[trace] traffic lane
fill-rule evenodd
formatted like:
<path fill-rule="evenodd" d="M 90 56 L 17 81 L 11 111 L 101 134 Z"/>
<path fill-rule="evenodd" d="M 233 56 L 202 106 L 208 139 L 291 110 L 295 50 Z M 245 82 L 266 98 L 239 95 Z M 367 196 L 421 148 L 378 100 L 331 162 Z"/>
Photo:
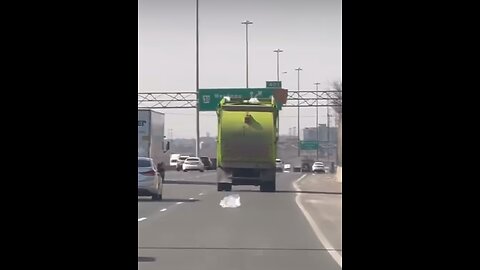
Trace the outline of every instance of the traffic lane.
<path fill-rule="evenodd" d="M 162 201 L 155 201 L 151 200 L 151 197 L 138 197 L 138 217 L 139 221 L 143 221 L 154 214 L 168 210 L 173 210 L 178 205 L 186 203 L 192 203 L 198 200 L 208 192 L 212 190 L 216 190 L 216 186 L 210 185 L 192 185 L 182 184 L 178 181 L 179 179 L 187 181 L 196 181 L 202 178 L 196 178 L 196 174 L 182 173 L 176 172 L 171 174 L 167 174 L 165 179 L 169 180 L 173 183 L 164 183 L 163 188 Z M 205 175 L 202 177 L 211 177 L 212 173 L 209 175 Z"/>
<path fill-rule="evenodd" d="M 314 220 L 318 228 L 321 228 L 322 232 L 328 240 L 332 247 L 341 255 L 342 245 L 342 210 L 341 212 L 342 204 L 342 199 L 331 195 L 320 195 L 302 194 L 300 199 L 302 204 Z"/>
<path fill-rule="evenodd" d="M 139 197 L 138 202 L 138 219 L 144 220 L 150 216 L 166 209 L 172 208 L 176 205 L 195 202 L 201 199 L 201 196 L 207 196 L 208 193 L 216 193 L 216 171 L 213 172 L 197 174 L 189 172 L 174 172 L 167 176 L 166 177 L 166 182 L 163 187 L 163 197 L 162 201 L 155 201 L 151 200 L 151 197 Z M 290 174 L 277 173 L 277 192 L 289 192 L 294 193 L 297 192 L 293 189 L 292 184 L 295 179 L 301 176 L 301 174 Z M 234 186 L 232 191 L 245 192 L 260 192 L 259 187 L 251 186 Z"/>
<path fill-rule="evenodd" d="M 169 172 L 166 176 L 166 183 L 171 184 L 175 183 L 182 184 L 216 185 L 217 183 L 216 175 L 216 171 L 215 170 L 211 171 L 206 171 L 203 173 L 195 171 L 187 172 L 179 171 L 181 172 L 173 171 Z M 291 185 L 296 178 L 300 177 L 303 173 L 283 173 L 277 172 L 276 176 L 277 180 L 277 190 L 284 191 L 290 191 L 295 192 Z M 233 188 L 237 187 L 242 189 L 255 190 L 259 190 L 259 187 L 251 186 L 233 186 Z"/>
<path fill-rule="evenodd" d="M 306 212 L 305 216 L 310 215 L 314 221 L 313 230 L 316 225 L 317 233 L 321 234 L 326 241 L 321 244 L 332 250 L 331 252 L 337 259 L 341 261 L 342 249 L 342 184 L 336 181 L 335 174 L 326 174 L 304 173 L 296 172 L 294 173 L 277 173 L 277 193 L 292 193 L 299 197 L 300 201 L 303 205 Z M 241 186 L 234 190 L 240 193 L 247 192 L 259 192 L 258 188 L 246 186 Z M 302 175 L 306 175 L 302 180 L 297 181 Z M 294 183 L 301 188 L 296 190 Z M 339 253 L 337 257 L 335 253 Z"/>
<path fill-rule="evenodd" d="M 149 197 L 138 197 L 138 219 L 147 218 L 156 213 L 160 211 L 166 211 L 162 209 L 173 209 L 173 207 L 186 203 L 192 203 L 198 201 L 207 191 L 208 187 L 195 185 L 164 184 L 163 189 L 162 201 L 154 201 Z"/>
<path fill-rule="evenodd" d="M 152 269 L 160 267 L 170 269 L 316 269 L 320 266 L 324 269 L 342 269 L 328 253 L 316 237 L 309 224 L 296 204 L 294 199 L 297 194 L 292 190 L 291 183 L 302 174 L 278 174 L 278 188 L 289 192 L 264 193 L 258 192 L 258 187 L 248 186 L 234 186 L 242 189 L 229 192 L 210 192 L 200 200 L 192 204 L 184 204 L 176 210 L 168 213 L 160 213 L 146 221 L 139 224 L 138 244 L 139 260 L 139 269 Z M 229 194 L 240 194 L 241 205 L 239 208 L 221 208 L 219 204 L 220 200 Z"/>
<path fill-rule="evenodd" d="M 200 270 L 284 270 L 317 270 L 342 269 L 337 265 L 331 262 L 332 260 L 328 253 L 320 250 L 284 249 L 286 250 L 250 249 L 239 250 L 233 249 L 165 249 L 160 250 L 156 249 L 144 249 L 139 250 L 138 261 L 138 270 L 156 270 L 160 269 L 177 270 L 193 269 Z"/>
<path fill-rule="evenodd" d="M 203 173 L 195 171 L 187 172 L 180 171 L 180 172 L 175 171 L 171 171 L 167 172 L 166 179 L 166 184 L 187 184 L 210 185 L 215 185 L 215 187 L 217 183 L 216 174 L 216 169 L 211 171 L 206 171 Z M 287 191 L 296 192 L 292 187 L 292 182 L 303 174 L 301 173 L 289 173 L 277 172 L 276 176 L 277 182 L 277 190 L 282 191 Z M 259 190 L 259 187 L 251 186 L 233 186 L 233 188 L 237 187 L 238 188 L 250 190 Z"/>
<path fill-rule="evenodd" d="M 196 239 L 195 243 L 207 244 L 211 246 L 217 246 L 223 244 L 224 238 L 220 237 L 215 237 L 220 230 L 225 236 L 230 229 L 238 227 L 234 232 L 236 236 L 241 235 L 247 235 L 250 233 L 260 234 L 253 239 L 238 239 L 241 245 L 242 241 L 248 241 L 243 245 L 248 247 L 252 240 L 254 245 L 258 239 L 263 238 L 275 239 L 277 237 L 267 237 L 271 232 L 263 233 L 262 230 L 267 229 L 273 225 L 281 230 L 279 231 L 290 229 L 287 225 L 291 222 L 285 219 L 285 213 L 290 216 L 292 211 L 304 225 L 305 220 L 294 201 L 295 193 L 264 193 L 258 192 L 258 188 L 251 186 L 235 186 L 242 189 L 229 192 L 207 192 L 205 196 L 199 201 L 194 204 L 183 204 L 181 209 L 178 209 L 178 214 L 170 214 L 168 219 L 150 219 L 149 222 L 144 223 L 141 228 L 145 229 L 144 233 L 148 236 L 143 242 L 144 246 L 157 246 L 157 240 L 168 246 L 191 246 L 191 240 Z M 223 209 L 219 205 L 220 200 L 226 196 L 235 193 L 240 195 L 242 205 L 238 208 L 234 209 Z M 156 237 L 148 237 L 149 223 L 155 228 L 162 227 L 171 227 L 175 230 L 181 229 L 189 234 L 171 234 L 163 236 L 161 232 L 155 232 Z M 288 240 L 287 242 L 277 243 L 277 246 L 284 247 L 293 241 Z M 197 225 L 202 231 L 198 234 L 196 231 Z M 161 226 L 155 222 L 162 223 Z"/>
<path fill-rule="evenodd" d="M 198 172 L 169 171 L 166 175 L 166 182 L 163 187 L 163 197 L 162 201 L 154 201 L 149 197 L 138 197 L 138 217 L 139 221 L 143 221 L 147 218 L 162 211 L 167 211 L 164 209 L 172 209 L 177 205 L 185 203 L 190 203 L 198 201 L 201 197 L 206 195 L 211 192 L 216 193 L 216 171 L 210 171 L 202 173 Z M 301 173 L 277 173 L 277 192 L 286 192 L 295 193 L 292 184 L 294 180 L 302 175 Z M 234 186 L 232 191 L 245 192 L 259 192 L 259 187 L 251 186 Z"/>
<path fill-rule="evenodd" d="M 176 183 L 205 184 L 209 184 L 211 185 L 216 184 L 216 170 L 211 170 L 209 171 L 204 171 L 203 173 L 198 171 L 190 171 L 186 172 L 180 171 L 179 172 L 175 171 L 167 171 L 165 180 L 167 184 Z"/>
<path fill-rule="evenodd" d="M 276 175 L 276 193 L 296 194 L 297 192 L 294 188 L 292 184 L 300 177 L 305 173 L 291 173 L 277 172 Z M 247 185 L 245 186 L 232 186 L 232 192 L 238 191 L 241 192 L 259 192 L 260 194 L 260 187 L 258 186 L 254 186 Z"/>
<path fill-rule="evenodd" d="M 321 194 L 326 194 L 341 195 L 342 191 L 342 183 L 336 181 L 336 174 L 325 173 L 327 174 L 308 173 L 307 176 L 309 176 L 298 183 L 298 184 L 302 191 L 309 191 L 304 193 Z"/>
<path fill-rule="evenodd" d="M 163 187 L 163 201 L 155 201 L 151 200 L 151 197 L 139 197 L 138 212 L 138 219 L 147 218 L 151 215 L 179 204 L 195 202 L 200 199 L 201 196 L 205 196 L 209 193 L 212 192 L 216 193 L 216 171 L 198 174 L 195 172 L 177 172 L 175 171 L 166 176 L 166 182 Z M 293 192 L 291 183 L 293 182 L 294 178 L 301 175 L 287 177 L 283 174 L 279 173 L 277 176 L 277 188 L 279 192 L 284 191 L 289 191 Z M 251 186 L 234 186 L 233 190 L 238 190 L 241 192 L 259 192 L 259 187 Z"/>
<path fill-rule="evenodd" d="M 301 191 L 298 195 L 298 200 L 305 210 L 312 218 L 315 224 L 312 226 L 315 226 L 320 230 L 324 237 L 329 248 L 335 249 L 341 256 L 342 252 L 342 184 L 335 181 L 335 175 L 325 174 L 309 174 L 301 180 L 295 183 Z"/>
<path fill-rule="evenodd" d="M 211 177 L 216 175 L 216 170 L 208 170 L 203 172 L 195 171 L 189 171 L 185 172 L 181 171 L 166 171 L 165 176 L 165 180 L 175 181 L 178 180 L 185 180 L 194 178 L 198 179 L 199 178 L 205 178 L 203 177 L 211 178 Z"/>

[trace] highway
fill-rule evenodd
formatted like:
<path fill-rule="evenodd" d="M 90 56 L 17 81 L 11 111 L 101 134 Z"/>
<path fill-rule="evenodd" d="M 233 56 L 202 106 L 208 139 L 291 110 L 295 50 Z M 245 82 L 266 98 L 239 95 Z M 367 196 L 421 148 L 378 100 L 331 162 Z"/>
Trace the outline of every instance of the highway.
<path fill-rule="evenodd" d="M 332 175 L 328 174 L 315 175 L 310 173 L 277 173 L 277 193 L 260 193 L 258 187 L 250 186 L 234 186 L 232 192 L 216 192 L 215 171 L 195 172 L 185 172 L 167 171 L 162 201 L 151 201 L 149 197 L 138 197 L 138 269 L 197 269 L 213 270 L 250 269 L 294 270 L 321 269 L 326 270 L 341 269 L 342 246 L 341 241 L 341 184 L 335 182 Z M 219 204 L 223 197 L 232 194 L 240 194 L 241 207 L 236 208 L 222 208 Z"/>

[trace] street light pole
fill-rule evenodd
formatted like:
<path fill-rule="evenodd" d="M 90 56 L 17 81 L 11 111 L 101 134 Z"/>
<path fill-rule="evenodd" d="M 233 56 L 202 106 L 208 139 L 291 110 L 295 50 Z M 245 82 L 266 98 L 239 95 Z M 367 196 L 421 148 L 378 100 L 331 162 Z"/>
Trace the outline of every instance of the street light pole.
<path fill-rule="evenodd" d="M 196 157 L 200 156 L 200 144 L 199 146 L 200 134 L 199 113 L 199 105 L 200 101 L 199 90 L 199 30 L 198 17 L 199 4 L 199 0 L 196 0 L 196 91 L 197 95 L 196 114 Z"/>
<path fill-rule="evenodd" d="M 280 81 L 279 76 L 279 53 L 284 51 L 280 49 L 275 50 L 273 51 L 277 53 L 277 81 Z"/>
<path fill-rule="evenodd" d="M 288 73 L 285 71 L 281 73 L 283 74 L 281 75 L 285 75 Z M 282 83 L 283 81 L 283 76 L 282 77 Z"/>
<path fill-rule="evenodd" d="M 246 88 L 250 88 L 248 86 L 248 26 L 249 24 L 253 24 L 253 22 L 246 20 L 247 21 L 241 22 L 241 24 L 245 24 L 246 28 Z"/>
<path fill-rule="evenodd" d="M 329 108 L 327 105 L 327 160 L 329 163 L 330 159 L 330 119 Z"/>
<path fill-rule="evenodd" d="M 300 151 L 301 153 L 300 146 L 300 71 L 302 70 L 300 67 L 295 69 L 298 73 L 298 81 L 297 79 L 298 85 L 298 90 L 297 94 L 298 98 L 297 103 L 297 125 L 297 139 L 298 145 L 297 143 L 298 149 L 298 157 L 300 157 Z"/>
<path fill-rule="evenodd" d="M 319 150 L 318 152 L 319 144 L 319 130 L 318 113 L 318 97 L 319 99 L 318 92 L 318 86 L 321 84 L 317 82 L 313 84 L 316 86 L 316 126 L 316 138 L 317 142 L 316 157 L 318 162 L 319 154 Z"/>

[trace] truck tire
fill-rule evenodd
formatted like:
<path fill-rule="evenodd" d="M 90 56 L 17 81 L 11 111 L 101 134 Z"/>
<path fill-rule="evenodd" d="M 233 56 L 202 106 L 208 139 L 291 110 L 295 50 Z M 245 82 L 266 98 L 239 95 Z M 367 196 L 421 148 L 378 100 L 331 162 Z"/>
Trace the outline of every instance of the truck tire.
<path fill-rule="evenodd" d="M 217 183 L 217 191 L 231 191 L 232 189 L 232 184 L 228 183 Z"/>
<path fill-rule="evenodd" d="M 260 191 L 263 192 L 275 192 L 276 190 L 276 185 L 275 181 L 270 181 L 268 182 L 263 182 L 260 186 Z"/>
<path fill-rule="evenodd" d="M 228 176 L 224 169 L 220 167 L 217 171 L 216 173 L 217 175 L 217 191 L 231 191 L 232 187 L 232 183 L 228 183 Z M 227 179 L 227 183 L 226 181 Z"/>
<path fill-rule="evenodd" d="M 275 192 L 276 190 L 276 172 L 274 168 L 273 170 L 269 170 L 263 171 L 262 176 L 263 180 L 260 185 L 260 191 L 263 192 Z"/>

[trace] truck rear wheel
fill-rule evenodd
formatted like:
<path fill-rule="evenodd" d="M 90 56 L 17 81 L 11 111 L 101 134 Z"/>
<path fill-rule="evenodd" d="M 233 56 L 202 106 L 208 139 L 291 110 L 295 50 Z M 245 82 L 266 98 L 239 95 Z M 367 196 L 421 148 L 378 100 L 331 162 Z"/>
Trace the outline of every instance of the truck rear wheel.
<path fill-rule="evenodd" d="M 260 187 L 260 191 L 263 192 L 275 192 L 276 190 L 276 185 L 275 181 L 268 181 L 270 182 L 265 182 L 261 183 Z"/>
<path fill-rule="evenodd" d="M 263 180 L 260 185 L 260 191 L 263 192 L 275 192 L 276 190 L 276 173 L 275 169 L 270 169 L 272 170 L 266 170 L 262 172 L 262 176 Z"/>
<path fill-rule="evenodd" d="M 232 184 L 228 183 L 217 183 L 217 191 L 231 191 L 232 189 Z"/>

